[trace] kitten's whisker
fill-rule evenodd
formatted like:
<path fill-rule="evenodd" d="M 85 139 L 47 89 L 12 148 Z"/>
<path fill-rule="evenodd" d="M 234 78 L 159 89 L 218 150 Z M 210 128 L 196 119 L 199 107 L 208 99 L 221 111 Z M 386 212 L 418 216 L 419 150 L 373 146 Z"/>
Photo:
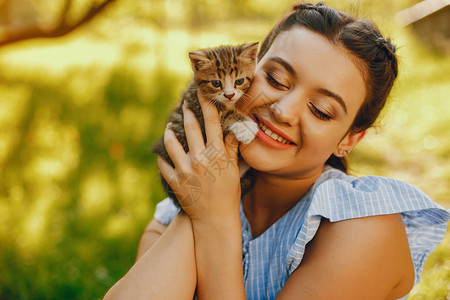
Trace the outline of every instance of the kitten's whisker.
<path fill-rule="evenodd" d="M 251 104 L 255 102 L 255 97 L 251 96 L 247 94 L 243 94 L 240 100 L 238 101 L 242 101 L 242 104 L 240 105 L 241 109 L 245 109 L 247 107 L 251 106 Z"/>
<path fill-rule="evenodd" d="M 249 98 L 253 98 L 254 100 L 254 97 L 247 93 L 245 93 L 242 95 Z"/>
<path fill-rule="evenodd" d="M 242 99 L 244 101 L 250 100 L 254 100 L 255 99 L 254 97 L 244 93 L 241 97 L 240 99 Z"/>
<path fill-rule="evenodd" d="M 243 98 L 244 103 L 246 103 L 248 105 L 256 101 L 257 99 L 257 97 L 252 96 L 248 94 L 243 94 L 242 98 Z"/>
<path fill-rule="evenodd" d="M 223 130 L 229 130 L 233 125 L 247 117 L 235 109 L 235 101 L 230 101 L 235 96 L 228 97 L 230 89 L 225 86 L 230 82 L 226 77 L 231 75 L 233 70 L 237 71 L 238 66 L 242 72 L 240 80 L 235 82 L 235 94 L 244 90 L 242 85 L 247 79 L 251 82 L 250 77 L 252 77 L 255 67 L 258 43 L 234 47 L 230 46 L 220 47 L 195 51 L 189 53 L 189 57 L 194 71 L 193 79 L 183 94 L 182 102 L 191 102 L 194 115 L 198 116 L 199 110 L 203 109 L 204 115 L 213 112 L 212 109 L 217 109 L 219 112 L 220 124 Z M 183 119 L 183 113 L 177 109 L 171 116 L 173 128 L 181 128 L 184 126 Z M 166 191 L 177 207 L 181 207 L 180 203 L 177 199 L 178 195 L 175 194 L 163 177 L 161 177 Z M 260 102 L 260 96 L 264 96 L 264 93 L 254 97 L 243 93 L 244 106 L 249 107 L 256 101 Z M 169 156 L 161 139 L 155 148 L 155 152 L 163 156 L 167 161 L 171 161 Z M 196 95 L 199 90 L 207 99 L 207 103 L 200 103 Z M 214 170 L 209 170 L 208 174 L 211 180 L 215 181 L 217 176 L 221 175 Z M 180 199 L 186 204 L 192 205 L 198 200 L 198 196 L 191 199 Z M 188 149 L 185 133 L 183 132 L 184 137 L 181 141 L 183 148 Z M 246 63 L 237 65 L 237 57 L 245 57 Z M 250 184 L 243 184 L 242 190 L 249 190 Z M 205 124 L 201 124 L 203 134 L 205 131 Z M 226 70 L 224 76 L 218 70 Z M 204 79 L 197 82 L 196 79 L 201 77 Z M 245 140 L 250 137 L 244 136 Z M 236 88 L 237 84 L 241 87 Z"/>
<path fill-rule="evenodd" d="M 210 99 L 209 101 L 209 105 L 205 106 L 206 109 L 213 109 L 213 107 L 217 107 L 217 103 L 220 103 L 215 99 Z"/>
<path fill-rule="evenodd" d="M 220 102 L 219 101 L 215 99 L 211 99 L 212 104 L 215 104 L 213 105 L 217 107 L 218 106 Z"/>

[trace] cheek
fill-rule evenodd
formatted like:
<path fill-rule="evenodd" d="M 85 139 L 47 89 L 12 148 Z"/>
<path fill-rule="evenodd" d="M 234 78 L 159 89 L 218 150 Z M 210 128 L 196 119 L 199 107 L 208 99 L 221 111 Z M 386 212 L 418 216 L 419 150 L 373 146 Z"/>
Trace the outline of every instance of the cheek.
<path fill-rule="evenodd" d="M 344 134 L 339 125 L 335 124 L 331 124 L 323 122 L 309 122 L 309 124 L 303 124 L 302 134 L 303 142 L 302 149 L 305 149 L 309 155 L 319 156 L 327 159 L 336 148 Z"/>
<path fill-rule="evenodd" d="M 203 84 L 198 87 L 198 88 L 202 95 L 208 99 L 213 99 L 220 100 L 222 92 L 222 89 L 213 87 L 209 84 Z"/>
<path fill-rule="evenodd" d="M 252 83 L 246 93 L 248 96 L 244 104 L 243 102 L 239 108 L 245 113 L 249 113 L 256 107 L 268 105 L 276 101 L 276 98 L 264 78 L 260 75 L 255 75 Z"/>
<path fill-rule="evenodd" d="M 214 98 L 214 96 L 218 94 L 217 90 L 215 88 L 209 87 L 205 85 L 199 88 L 199 89 L 202 94 L 203 95 L 208 98 Z"/>

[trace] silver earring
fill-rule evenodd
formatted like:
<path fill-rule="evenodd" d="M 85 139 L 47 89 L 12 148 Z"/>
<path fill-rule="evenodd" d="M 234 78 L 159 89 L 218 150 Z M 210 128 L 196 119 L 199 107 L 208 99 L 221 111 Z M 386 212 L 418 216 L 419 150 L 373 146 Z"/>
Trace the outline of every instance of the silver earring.
<path fill-rule="evenodd" d="M 340 155 L 344 157 L 348 155 L 349 153 L 350 152 L 346 150 L 342 150 L 344 151 L 339 152 L 339 156 Z"/>

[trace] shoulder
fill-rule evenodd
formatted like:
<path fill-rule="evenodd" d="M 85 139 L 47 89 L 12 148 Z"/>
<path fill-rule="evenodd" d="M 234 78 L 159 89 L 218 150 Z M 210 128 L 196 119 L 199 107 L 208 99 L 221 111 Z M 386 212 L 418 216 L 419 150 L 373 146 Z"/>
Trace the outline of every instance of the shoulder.
<path fill-rule="evenodd" d="M 314 237 L 306 248 L 302 262 L 289 278 L 280 295 L 281 300 L 285 295 L 286 299 L 295 294 L 302 294 L 325 299 L 369 299 L 368 294 L 374 299 L 389 298 L 399 298 L 408 293 L 414 283 L 414 269 L 409 250 L 407 237 L 401 217 L 397 214 L 388 214 L 333 222 L 323 219 Z"/>
<path fill-rule="evenodd" d="M 343 269 L 364 275 L 355 279 L 378 275 L 383 278 L 385 272 L 394 282 L 400 275 L 403 276 L 397 287 L 401 291 L 410 289 L 411 276 L 415 274 L 415 283 L 419 282 L 423 266 L 428 256 L 443 239 L 450 216 L 450 211 L 435 203 L 418 188 L 402 181 L 378 176 L 354 177 L 332 168 L 327 168 L 312 188 L 306 200 L 308 204 L 305 217 L 288 255 L 288 266 L 290 276 L 301 274 L 308 274 L 322 270 L 328 276 L 336 276 L 337 283 Z M 377 286 L 377 278 L 366 279 Z M 339 265 L 328 263 L 324 257 Z M 308 275 L 306 281 L 315 277 Z M 388 283 L 383 280 L 381 284 Z M 377 269 L 376 273 L 370 272 Z"/>
<path fill-rule="evenodd" d="M 328 219 L 333 222 L 347 219 L 389 214 L 401 213 L 415 211 L 421 211 L 431 209 L 440 210 L 442 213 L 447 214 L 442 207 L 433 202 L 425 193 L 418 188 L 403 181 L 379 176 L 366 176 L 358 178 L 353 176 L 348 175 L 338 170 L 329 167 L 322 175 L 313 187 L 310 214 L 320 215 Z"/>
<path fill-rule="evenodd" d="M 315 237 L 305 252 L 305 260 L 308 262 L 309 252 L 317 252 L 310 258 L 319 257 L 317 251 L 321 253 L 320 257 L 333 255 L 335 264 L 347 265 L 350 275 L 357 275 L 354 280 L 361 280 L 362 273 L 367 273 L 366 281 L 362 285 L 370 284 L 375 288 L 388 290 L 402 283 L 409 287 L 405 292 L 405 295 L 414 284 L 414 269 L 409 249 L 408 240 L 402 219 L 399 214 L 390 214 L 344 220 L 332 223 L 325 219 L 321 223 Z"/>

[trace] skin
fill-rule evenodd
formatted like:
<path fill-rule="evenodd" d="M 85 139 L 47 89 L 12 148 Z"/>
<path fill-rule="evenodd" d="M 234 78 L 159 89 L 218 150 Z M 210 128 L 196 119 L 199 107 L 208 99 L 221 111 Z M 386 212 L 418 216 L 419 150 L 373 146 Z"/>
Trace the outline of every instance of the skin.
<path fill-rule="evenodd" d="M 246 162 L 257 171 L 255 185 L 243 200 L 244 211 L 251 226 L 253 237 L 260 235 L 303 197 L 322 172 L 326 160 L 331 154 L 341 156 L 343 150 L 350 151 L 362 137 L 364 133 L 353 133 L 349 129 L 366 94 L 363 78 L 355 60 L 343 49 L 308 29 L 297 27 L 278 36 L 265 56 L 258 64 L 254 81 L 249 91 L 249 99 L 242 108 L 247 113 L 264 119 L 296 145 L 284 150 L 271 148 L 257 139 L 248 145 L 239 145 L 231 134 L 223 140 L 217 110 L 200 96 L 206 126 L 207 144 L 203 143 L 200 127 L 192 112 L 184 108 L 185 125 L 190 152 L 186 154 L 170 130 L 165 130 L 165 145 L 175 164 L 175 169 L 160 158 L 158 164 L 162 174 L 177 193 L 188 196 L 189 191 L 182 186 L 176 185 L 175 177 L 193 173 L 202 184 L 201 196 L 183 207 L 187 215 L 178 215 L 167 228 L 153 219 L 142 237 L 136 265 L 106 294 L 108 299 L 125 298 L 131 294 L 133 298 L 172 299 L 191 299 L 196 286 L 199 299 L 245 299 L 242 263 L 242 246 L 239 210 L 240 194 L 238 161 L 237 157 L 238 147 Z M 302 262 L 289 278 L 276 299 L 396 299 L 408 293 L 414 281 L 414 272 L 403 222 L 398 214 L 348 220 L 332 223 L 324 218 L 312 242 L 308 244 Z M 212 145 L 226 154 L 231 162 L 218 180 L 212 181 L 205 174 L 201 160 L 201 151 Z M 160 281 L 178 282 L 169 288 Z M 180 248 L 173 254 L 175 245 Z"/>
<path fill-rule="evenodd" d="M 307 191 L 321 173 L 325 162 L 332 153 L 339 157 L 343 150 L 350 151 L 363 135 L 347 133 L 365 96 L 365 85 L 359 69 L 355 66 L 346 51 L 331 43 L 319 35 L 301 27 L 287 32 L 280 33 L 267 53 L 258 64 L 254 80 L 248 93 L 253 101 L 243 108 L 251 115 L 262 117 L 284 133 L 295 143 L 296 147 L 281 151 L 266 146 L 258 140 L 248 145 L 241 145 L 240 150 L 245 161 L 258 172 L 254 189 L 244 200 L 244 209 L 254 232 L 260 234 L 294 205 Z M 321 90 L 327 90 L 343 99 L 345 105 L 345 109 L 332 97 L 325 95 Z M 325 121 L 317 110 L 333 117 Z M 267 80 L 268 73 L 277 83 Z M 259 216 L 251 223 L 254 215 Z"/>

